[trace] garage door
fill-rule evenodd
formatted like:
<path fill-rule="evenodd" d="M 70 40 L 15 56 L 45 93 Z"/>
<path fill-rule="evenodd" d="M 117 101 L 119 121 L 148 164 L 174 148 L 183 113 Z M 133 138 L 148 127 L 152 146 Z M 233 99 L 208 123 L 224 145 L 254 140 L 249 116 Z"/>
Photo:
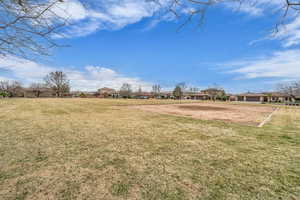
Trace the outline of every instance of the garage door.
<path fill-rule="evenodd" d="M 238 96 L 238 101 L 244 101 L 244 97 L 242 96 Z"/>
<path fill-rule="evenodd" d="M 260 97 L 258 96 L 252 96 L 250 97 L 246 97 L 246 100 L 249 101 L 260 101 Z"/>

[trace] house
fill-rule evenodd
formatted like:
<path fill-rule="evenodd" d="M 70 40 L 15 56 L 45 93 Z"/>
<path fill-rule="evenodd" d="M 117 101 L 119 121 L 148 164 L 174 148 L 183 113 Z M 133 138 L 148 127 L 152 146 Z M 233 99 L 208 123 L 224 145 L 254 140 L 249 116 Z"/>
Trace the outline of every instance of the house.
<path fill-rule="evenodd" d="M 161 99 L 175 99 L 175 98 L 172 91 L 163 91 L 165 92 L 160 92 L 159 95 L 156 96 L 156 98 Z"/>
<path fill-rule="evenodd" d="M 154 95 L 150 92 L 136 92 L 131 95 L 135 98 L 140 99 L 147 99 L 154 98 Z"/>
<path fill-rule="evenodd" d="M 43 98 L 52 97 L 56 96 L 55 92 L 50 88 L 44 87 L 40 88 L 25 88 L 23 89 L 24 93 L 24 97 L 30 98 L 34 98 L 43 97 Z"/>
<path fill-rule="evenodd" d="M 86 92 L 80 91 L 74 91 L 69 94 L 63 96 L 66 97 L 73 97 L 77 98 L 75 97 L 84 98 L 95 98 L 99 97 L 99 93 L 97 92 L 88 92 L 84 91 Z"/>
<path fill-rule="evenodd" d="M 285 94 L 276 92 L 255 93 L 253 93 L 247 92 L 249 93 L 245 93 L 236 95 L 232 95 L 230 98 L 231 101 L 238 101 L 255 102 L 292 102 L 296 100 L 290 95 Z"/>
<path fill-rule="evenodd" d="M 117 98 L 119 97 L 119 93 L 114 89 L 106 87 L 102 88 L 98 90 L 99 96 L 101 98 Z"/>
<path fill-rule="evenodd" d="M 206 98 L 208 100 L 226 100 L 228 99 L 228 95 L 226 95 L 226 93 L 224 89 L 220 88 L 207 88 L 209 89 L 202 90 L 201 93 L 205 95 L 207 95 Z"/>
<path fill-rule="evenodd" d="M 209 99 L 209 95 L 201 92 L 196 93 L 198 92 L 186 92 L 183 94 L 184 98 L 184 99 L 199 100 L 207 100 Z"/>

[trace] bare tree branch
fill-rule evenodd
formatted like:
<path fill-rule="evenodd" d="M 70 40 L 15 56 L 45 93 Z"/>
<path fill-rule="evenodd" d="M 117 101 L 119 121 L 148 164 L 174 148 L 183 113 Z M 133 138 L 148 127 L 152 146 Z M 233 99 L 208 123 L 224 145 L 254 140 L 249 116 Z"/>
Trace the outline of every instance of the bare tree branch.
<path fill-rule="evenodd" d="M 67 24 L 67 19 L 58 15 L 54 11 L 55 6 L 58 6 L 63 3 L 63 0 L 53 0 L 49 1 L 39 0 L 0 0 L 0 55 L 7 55 L 7 54 L 24 57 L 35 55 L 49 55 L 52 48 L 61 46 L 52 37 L 55 33 L 59 34 L 58 30 Z"/>
<path fill-rule="evenodd" d="M 181 30 L 185 26 L 191 22 L 197 20 L 198 25 L 203 25 L 207 11 L 211 7 L 216 6 L 222 4 L 227 4 L 238 3 L 240 8 L 247 3 L 247 6 L 254 7 L 260 4 L 259 0 L 172 0 L 167 10 L 171 13 L 178 19 L 183 19 L 183 22 L 179 26 L 178 30 Z M 280 27 L 285 24 L 287 19 L 288 21 L 288 16 L 291 11 L 300 12 L 300 0 L 282 0 L 282 6 L 278 10 L 281 14 L 277 22 L 275 22 L 275 32 L 278 32 Z M 147 0 L 153 2 L 161 5 L 160 0 Z M 185 12 L 182 12 L 182 9 L 185 9 Z"/>

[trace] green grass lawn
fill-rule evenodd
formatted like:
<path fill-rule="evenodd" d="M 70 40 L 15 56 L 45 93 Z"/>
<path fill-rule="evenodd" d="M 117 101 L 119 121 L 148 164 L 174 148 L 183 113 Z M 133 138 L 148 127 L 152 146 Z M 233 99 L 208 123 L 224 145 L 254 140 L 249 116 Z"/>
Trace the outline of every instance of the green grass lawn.
<path fill-rule="evenodd" d="M 0 99 L 0 199 L 142 199 L 200 199 L 207 200 L 226 199 L 230 200 L 251 199 L 273 200 L 277 199 L 292 200 L 300 199 L 300 109 L 282 107 L 264 127 L 260 128 L 216 121 L 207 121 L 135 110 L 121 105 L 173 103 L 177 101 L 138 100 L 63 99 Z"/>

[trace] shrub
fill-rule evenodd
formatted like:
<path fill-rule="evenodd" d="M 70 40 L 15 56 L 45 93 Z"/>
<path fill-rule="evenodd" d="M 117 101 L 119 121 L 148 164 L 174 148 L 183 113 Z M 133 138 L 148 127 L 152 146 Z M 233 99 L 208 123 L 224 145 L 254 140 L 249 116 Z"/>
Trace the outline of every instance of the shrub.
<path fill-rule="evenodd" d="M 85 93 L 81 93 L 80 92 L 79 97 L 84 98 L 86 98 L 86 94 Z"/>
<path fill-rule="evenodd" d="M 9 97 L 9 93 L 5 92 L 6 91 L 1 91 L 0 93 L 0 97 Z"/>

